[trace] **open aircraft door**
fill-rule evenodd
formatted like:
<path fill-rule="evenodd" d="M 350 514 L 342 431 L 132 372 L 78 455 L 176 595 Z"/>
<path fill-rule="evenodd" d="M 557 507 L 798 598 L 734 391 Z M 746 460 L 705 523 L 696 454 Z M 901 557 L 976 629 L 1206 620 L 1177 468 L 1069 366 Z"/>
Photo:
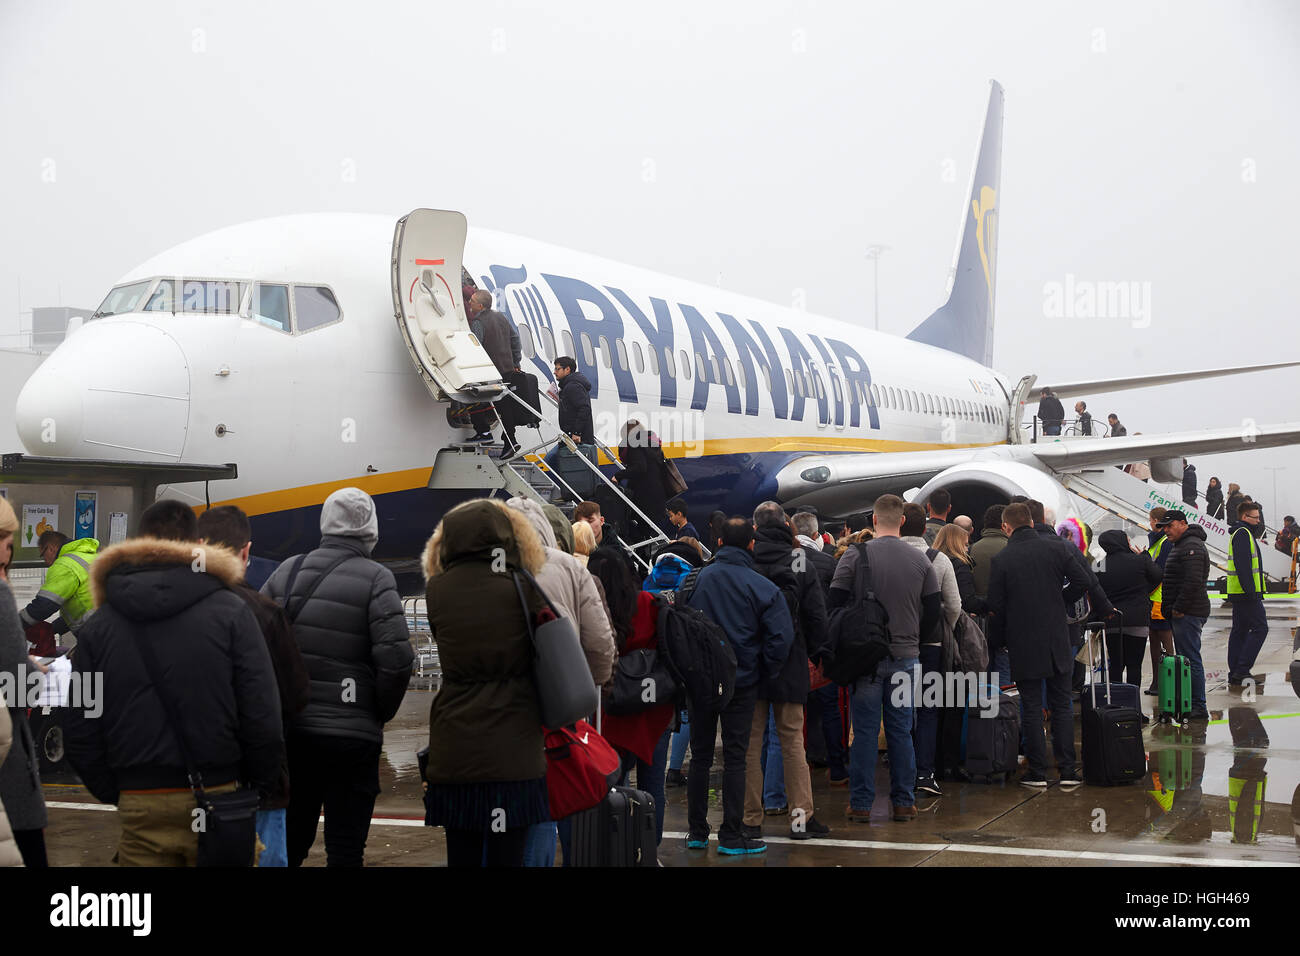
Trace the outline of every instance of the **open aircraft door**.
<path fill-rule="evenodd" d="M 449 397 L 464 402 L 491 400 L 504 389 L 497 368 L 470 329 L 462 296 L 462 260 L 467 231 L 466 217 L 460 212 L 417 208 L 397 222 L 392 249 L 392 280 L 396 321 L 424 382 L 437 400 Z"/>

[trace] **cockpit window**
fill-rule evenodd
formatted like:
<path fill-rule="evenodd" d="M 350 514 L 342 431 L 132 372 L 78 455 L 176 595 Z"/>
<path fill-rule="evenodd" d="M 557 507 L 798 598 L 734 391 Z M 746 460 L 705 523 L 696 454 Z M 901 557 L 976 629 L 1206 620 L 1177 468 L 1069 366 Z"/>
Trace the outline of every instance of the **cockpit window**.
<path fill-rule="evenodd" d="M 133 311 L 137 306 L 152 282 L 151 279 L 143 281 L 115 287 L 111 290 L 94 314 L 93 318 L 109 316 Z"/>
<path fill-rule="evenodd" d="M 341 312 L 332 292 L 329 288 L 322 286 L 294 285 L 294 304 L 296 315 L 296 329 L 299 333 L 309 331 L 336 321 L 341 317 Z"/>
<path fill-rule="evenodd" d="M 247 284 L 234 281 L 185 279 L 182 286 L 180 311 L 188 313 L 206 313 L 211 314 L 238 313 Z"/>
<path fill-rule="evenodd" d="M 251 315 L 252 319 L 278 331 L 288 332 L 291 330 L 288 289 L 286 285 L 259 283 L 255 288 L 251 306 Z"/>
<path fill-rule="evenodd" d="M 169 279 L 162 279 L 144 307 L 142 311 L 175 312 L 175 283 Z"/>

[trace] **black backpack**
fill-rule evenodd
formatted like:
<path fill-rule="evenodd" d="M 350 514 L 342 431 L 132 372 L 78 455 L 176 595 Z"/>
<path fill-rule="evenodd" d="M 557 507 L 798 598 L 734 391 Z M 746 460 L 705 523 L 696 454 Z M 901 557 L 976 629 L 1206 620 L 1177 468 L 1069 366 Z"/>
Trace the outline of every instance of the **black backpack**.
<path fill-rule="evenodd" d="M 721 712 L 730 702 L 735 690 L 737 663 L 735 653 L 723 629 L 699 610 L 689 607 L 686 603 L 693 592 L 699 570 L 689 573 L 676 595 L 663 591 L 657 596 L 658 606 L 657 632 L 658 648 L 666 654 L 666 663 L 672 676 L 693 704 L 706 706 L 714 713 Z"/>
<path fill-rule="evenodd" d="M 827 678 L 842 686 L 847 686 L 860 678 L 874 676 L 877 666 L 890 655 L 890 639 L 887 610 L 874 595 L 865 543 L 856 546 L 859 556 L 850 603 L 833 611 L 829 621 L 827 651 L 823 658 L 823 672 Z"/>

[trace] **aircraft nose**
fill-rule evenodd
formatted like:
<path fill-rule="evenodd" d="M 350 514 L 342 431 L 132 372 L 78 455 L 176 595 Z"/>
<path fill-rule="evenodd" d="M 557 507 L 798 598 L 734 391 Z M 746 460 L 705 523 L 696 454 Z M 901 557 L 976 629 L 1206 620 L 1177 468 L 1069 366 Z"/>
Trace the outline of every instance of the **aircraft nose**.
<path fill-rule="evenodd" d="M 186 357 L 176 340 L 163 328 L 144 322 L 112 318 L 89 322 L 60 345 L 33 374 L 20 392 L 14 416 L 23 446 L 32 455 L 120 460 L 180 460 L 184 447 L 189 414 L 190 378 Z"/>

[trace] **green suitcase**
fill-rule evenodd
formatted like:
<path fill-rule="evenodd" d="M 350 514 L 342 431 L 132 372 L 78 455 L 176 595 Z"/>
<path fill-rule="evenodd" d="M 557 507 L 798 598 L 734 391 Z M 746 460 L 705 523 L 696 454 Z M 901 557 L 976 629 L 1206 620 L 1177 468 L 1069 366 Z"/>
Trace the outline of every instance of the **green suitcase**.
<path fill-rule="evenodd" d="M 1182 722 L 1187 719 L 1191 712 L 1191 686 L 1190 665 L 1186 657 L 1178 655 L 1162 657 L 1157 682 L 1160 721 Z"/>
<path fill-rule="evenodd" d="M 1159 777 L 1160 789 L 1166 792 L 1174 792 L 1186 790 L 1190 787 L 1193 773 L 1192 754 L 1190 750 L 1170 747 L 1153 753 L 1154 768 Z"/>

